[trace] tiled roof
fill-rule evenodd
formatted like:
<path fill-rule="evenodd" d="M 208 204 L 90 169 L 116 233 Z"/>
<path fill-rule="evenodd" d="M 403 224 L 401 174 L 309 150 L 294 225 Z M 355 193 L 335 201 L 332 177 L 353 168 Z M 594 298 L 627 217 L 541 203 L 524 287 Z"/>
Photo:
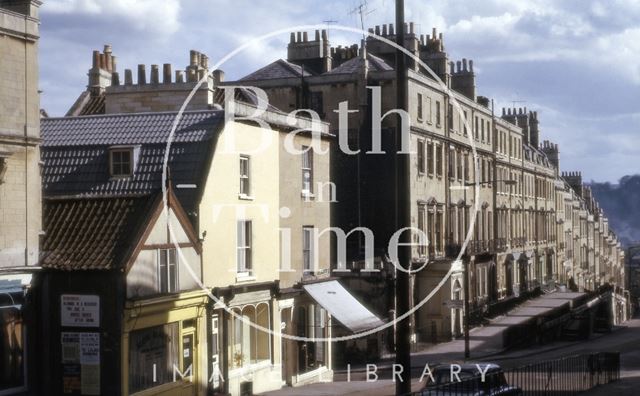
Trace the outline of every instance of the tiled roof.
<path fill-rule="evenodd" d="M 162 187 L 163 166 L 168 136 L 177 113 L 148 113 L 43 119 L 41 125 L 42 136 L 43 184 L 45 196 L 102 196 L 151 194 Z M 172 185 L 191 184 L 200 187 L 214 142 L 213 138 L 223 125 L 223 113 L 219 111 L 201 111 L 197 112 L 185 112 L 174 135 L 168 162 Z M 130 145 L 139 146 L 139 153 L 133 175 L 127 178 L 111 178 L 109 172 L 109 147 L 116 145 Z M 176 194 L 187 212 L 193 211 L 196 204 L 198 189 L 178 189 Z"/>
<path fill-rule="evenodd" d="M 130 251 L 142 224 L 147 218 L 154 201 L 149 195 L 139 197 L 112 197 L 61 199 L 45 199 L 43 209 L 43 226 L 45 233 L 42 244 L 41 265 L 45 268 L 64 270 L 106 270 L 120 268 Z"/>
<path fill-rule="evenodd" d="M 281 59 L 280 59 L 242 78 L 241 81 L 256 80 L 263 80 L 298 77 L 306 76 L 313 76 L 308 70 L 304 69 L 300 66 Z"/>
<path fill-rule="evenodd" d="M 49 118 L 42 121 L 41 131 L 44 147 L 102 145 L 128 145 L 162 143 L 167 143 L 177 112 L 162 112 L 160 113 L 140 113 L 118 114 L 72 117 Z M 219 110 L 183 112 L 173 138 L 173 142 L 195 142 L 209 139 L 224 119 L 224 113 Z"/>
<path fill-rule="evenodd" d="M 362 68 L 364 63 L 362 58 L 358 56 L 351 59 L 343 63 L 337 67 L 323 74 L 350 74 L 358 72 Z M 389 71 L 394 69 L 389 65 L 382 59 L 376 56 L 371 54 L 367 54 L 367 59 L 369 62 L 369 71 Z"/>

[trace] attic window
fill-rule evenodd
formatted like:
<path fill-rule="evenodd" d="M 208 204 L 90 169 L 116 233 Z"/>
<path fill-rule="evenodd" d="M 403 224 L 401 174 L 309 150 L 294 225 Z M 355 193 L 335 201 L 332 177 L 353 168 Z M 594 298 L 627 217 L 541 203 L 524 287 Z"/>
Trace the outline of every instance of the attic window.
<path fill-rule="evenodd" d="M 138 149 L 137 147 L 124 147 L 120 146 L 110 148 L 109 153 L 109 169 L 111 177 L 129 177 L 133 175 Z"/>

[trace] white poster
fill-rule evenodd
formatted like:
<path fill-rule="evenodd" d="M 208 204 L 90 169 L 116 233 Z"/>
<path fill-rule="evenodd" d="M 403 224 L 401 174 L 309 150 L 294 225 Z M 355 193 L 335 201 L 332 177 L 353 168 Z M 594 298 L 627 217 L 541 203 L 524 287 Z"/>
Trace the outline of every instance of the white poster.
<path fill-rule="evenodd" d="M 61 296 L 61 325 L 69 327 L 100 327 L 100 301 L 99 296 L 93 295 L 76 295 L 66 294 Z"/>

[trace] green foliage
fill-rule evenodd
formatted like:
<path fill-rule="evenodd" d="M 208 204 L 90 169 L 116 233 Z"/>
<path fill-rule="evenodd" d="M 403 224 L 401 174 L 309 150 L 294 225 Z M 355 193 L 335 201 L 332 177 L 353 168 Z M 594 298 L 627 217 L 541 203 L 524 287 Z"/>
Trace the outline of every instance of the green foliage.
<path fill-rule="evenodd" d="M 612 185 L 609 183 L 603 183 L 591 182 L 591 187 L 595 197 L 609 219 L 610 227 L 618 236 L 623 245 L 629 245 L 630 243 L 640 241 L 640 175 L 629 175 L 621 178 L 618 185 Z"/>

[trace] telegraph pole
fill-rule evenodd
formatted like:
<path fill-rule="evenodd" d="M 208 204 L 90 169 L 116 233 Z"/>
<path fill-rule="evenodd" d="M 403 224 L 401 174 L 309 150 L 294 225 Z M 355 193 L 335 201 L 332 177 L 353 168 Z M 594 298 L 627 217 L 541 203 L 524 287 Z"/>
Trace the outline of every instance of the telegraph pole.
<path fill-rule="evenodd" d="M 397 116 L 396 139 L 396 211 L 397 215 L 396 219 L 397 231 L 411 226 L 410 209 L 410 154 L 402 152 L 403 126 L 401 118 Z M 398 250 L 399 265 L 403 270 L 396 271 L 396 318 L 400 317 L 410 311 L 410 275 L 408 271 L 411 269 L 411 240 L 409 232 L 401 232 Z M 395 362 L 403 368 L 399 378 L 395 378 L 396 384 L 396 395 L 408 395 L 411 391 L 410 318 L 406 317 L 396 323 L 396 355 Z M 405 54 L 396 48 L 396 77 L 397 109 L 407 111 L 408 106 L 407 89 L 407 71 Z M 396 0 L 396 44 L 404 49 L 405 28 L 404 0 Z"/>

